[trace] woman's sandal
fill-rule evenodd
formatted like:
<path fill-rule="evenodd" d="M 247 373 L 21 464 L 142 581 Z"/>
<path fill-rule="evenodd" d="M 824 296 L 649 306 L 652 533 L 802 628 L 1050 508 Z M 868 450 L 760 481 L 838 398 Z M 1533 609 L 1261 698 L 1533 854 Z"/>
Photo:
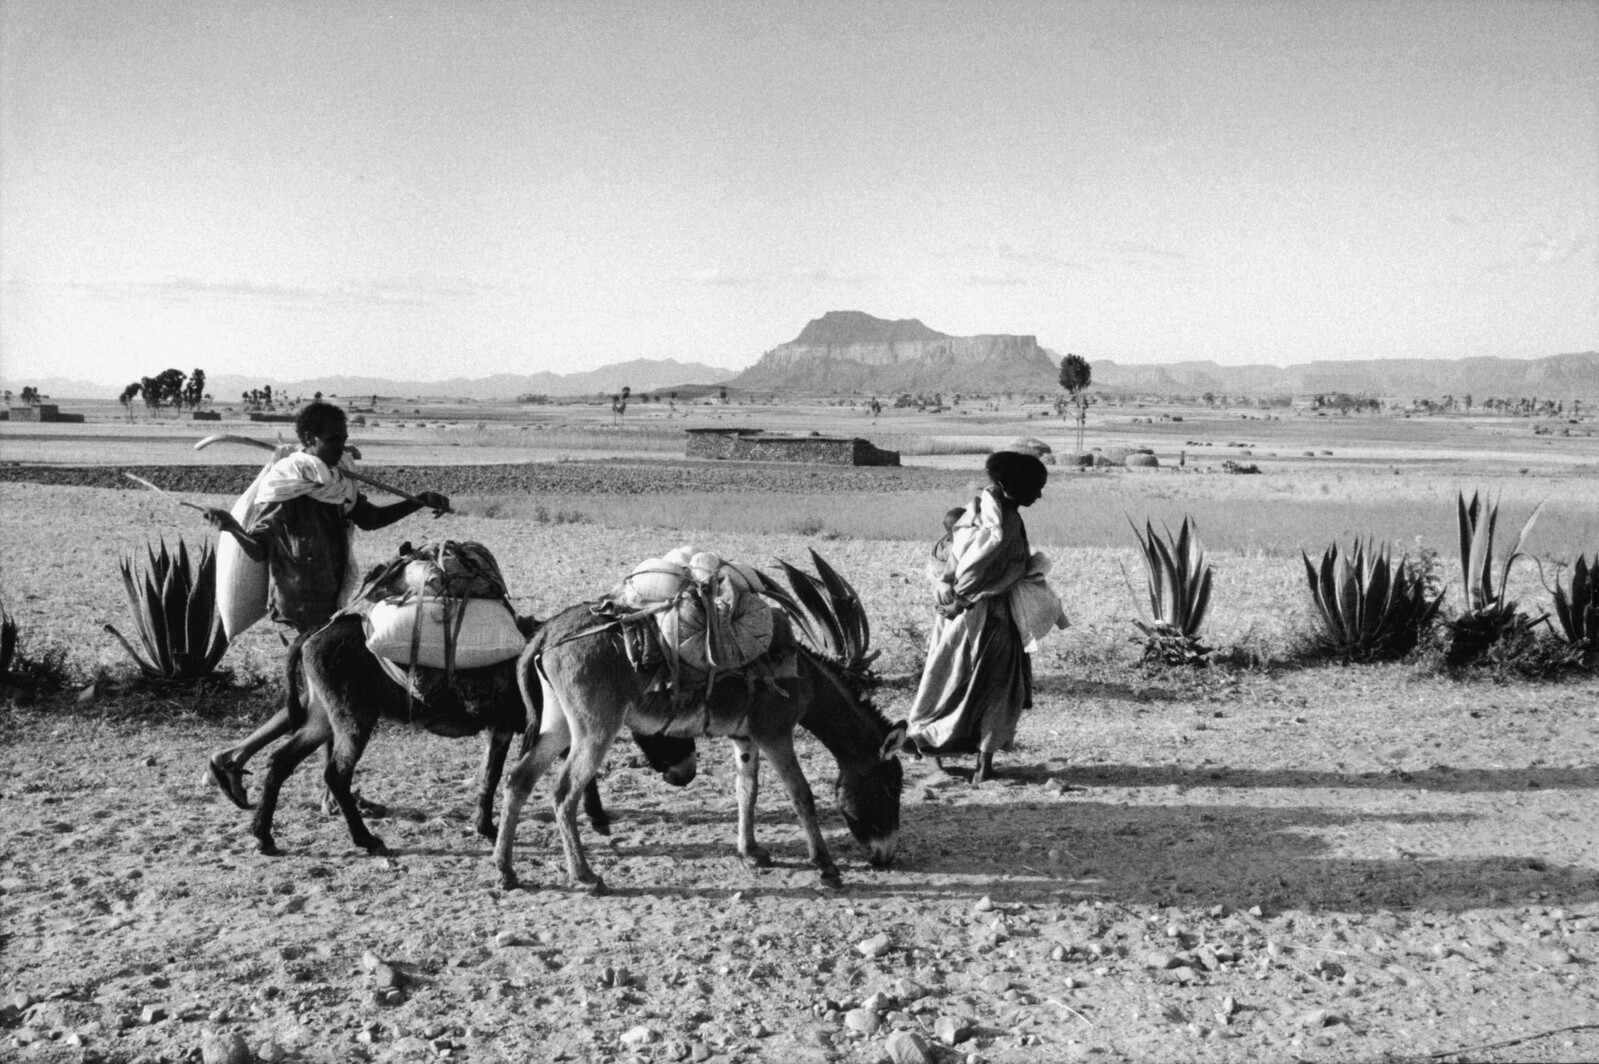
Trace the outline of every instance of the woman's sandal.
<path fill-rule="evenodd" d="M 248 798 L 243 777 L 247 774 L 245 770 L 231 760 L 218 755 L 212 757 L 209 762 L 209 774 L 212 781 L 237 807 L 248 810 L 254 808 Z"/>

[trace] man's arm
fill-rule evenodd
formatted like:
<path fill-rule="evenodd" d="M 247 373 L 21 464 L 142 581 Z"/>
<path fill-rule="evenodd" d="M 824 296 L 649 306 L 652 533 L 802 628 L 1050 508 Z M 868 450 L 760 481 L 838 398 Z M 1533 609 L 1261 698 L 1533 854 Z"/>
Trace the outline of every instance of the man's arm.
<path fill-rule="evenodd" d="M 374 531 L 388 526 L 422 509 L 444 510 L 449 507 L 449 498 L 439 493 L 428 491 L 417 494 L 416 501 L 404 500 L 383 506 L 375 506 L 363 495 L 359 496 L 349 515 L 351 522 L 364 531 Z"/>

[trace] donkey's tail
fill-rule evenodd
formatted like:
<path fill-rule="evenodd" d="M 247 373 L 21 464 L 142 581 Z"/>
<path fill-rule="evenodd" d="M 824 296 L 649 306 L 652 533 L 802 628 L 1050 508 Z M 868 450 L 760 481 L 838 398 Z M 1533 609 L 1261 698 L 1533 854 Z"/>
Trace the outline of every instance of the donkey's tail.
<path fill-rule="evenodd" d="M 541 729 L 543 710 L 543 687 L 538 666 L 538 658 L 530 662 L 518 662 L 518 683 L 521 690 L 525 712 L 525 725 L 518 753 L 519 758 L 525 756 L 535 744 Z"/>

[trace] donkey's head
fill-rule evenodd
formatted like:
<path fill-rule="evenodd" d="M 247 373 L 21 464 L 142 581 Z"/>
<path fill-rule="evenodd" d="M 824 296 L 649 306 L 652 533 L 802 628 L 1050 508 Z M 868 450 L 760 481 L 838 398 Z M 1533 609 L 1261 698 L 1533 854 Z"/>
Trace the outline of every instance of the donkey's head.
<path fill-rule="evenodd" d="M 634 739 L 643 753 L 650 768 L 661 775 L 664 781 L 673 786 L 683 787 L 693 780 L 697 773 L 697 747 L 693 738 L 634 732 Z"/>
<path fill-rule="evenodd" d="M 897 849 L 903 776 L 902 766 L 897 755 L 905 740 L 906 724 L 902 720 L 891 727 L 874 757 L 840 760 L 839 773 L 835 787 L 835 799 L 850 831 L 868 852 L 870 862 L 874 867 L 883 868 L 892 864 Z"/>

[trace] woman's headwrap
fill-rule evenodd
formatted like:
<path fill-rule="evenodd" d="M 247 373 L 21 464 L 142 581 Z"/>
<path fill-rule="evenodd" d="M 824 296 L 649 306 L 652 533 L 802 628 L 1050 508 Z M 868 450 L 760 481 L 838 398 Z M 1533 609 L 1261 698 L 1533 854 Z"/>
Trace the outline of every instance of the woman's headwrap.
<path fill-rule="evenodd" d="M 1048 475 L 1047 467 L 1036 456 L 1014 451 L 999 451 L 990 455 L 985 464 L 988 477 L 1011 498 L 1037 498 L 1046 484 Z"/>

